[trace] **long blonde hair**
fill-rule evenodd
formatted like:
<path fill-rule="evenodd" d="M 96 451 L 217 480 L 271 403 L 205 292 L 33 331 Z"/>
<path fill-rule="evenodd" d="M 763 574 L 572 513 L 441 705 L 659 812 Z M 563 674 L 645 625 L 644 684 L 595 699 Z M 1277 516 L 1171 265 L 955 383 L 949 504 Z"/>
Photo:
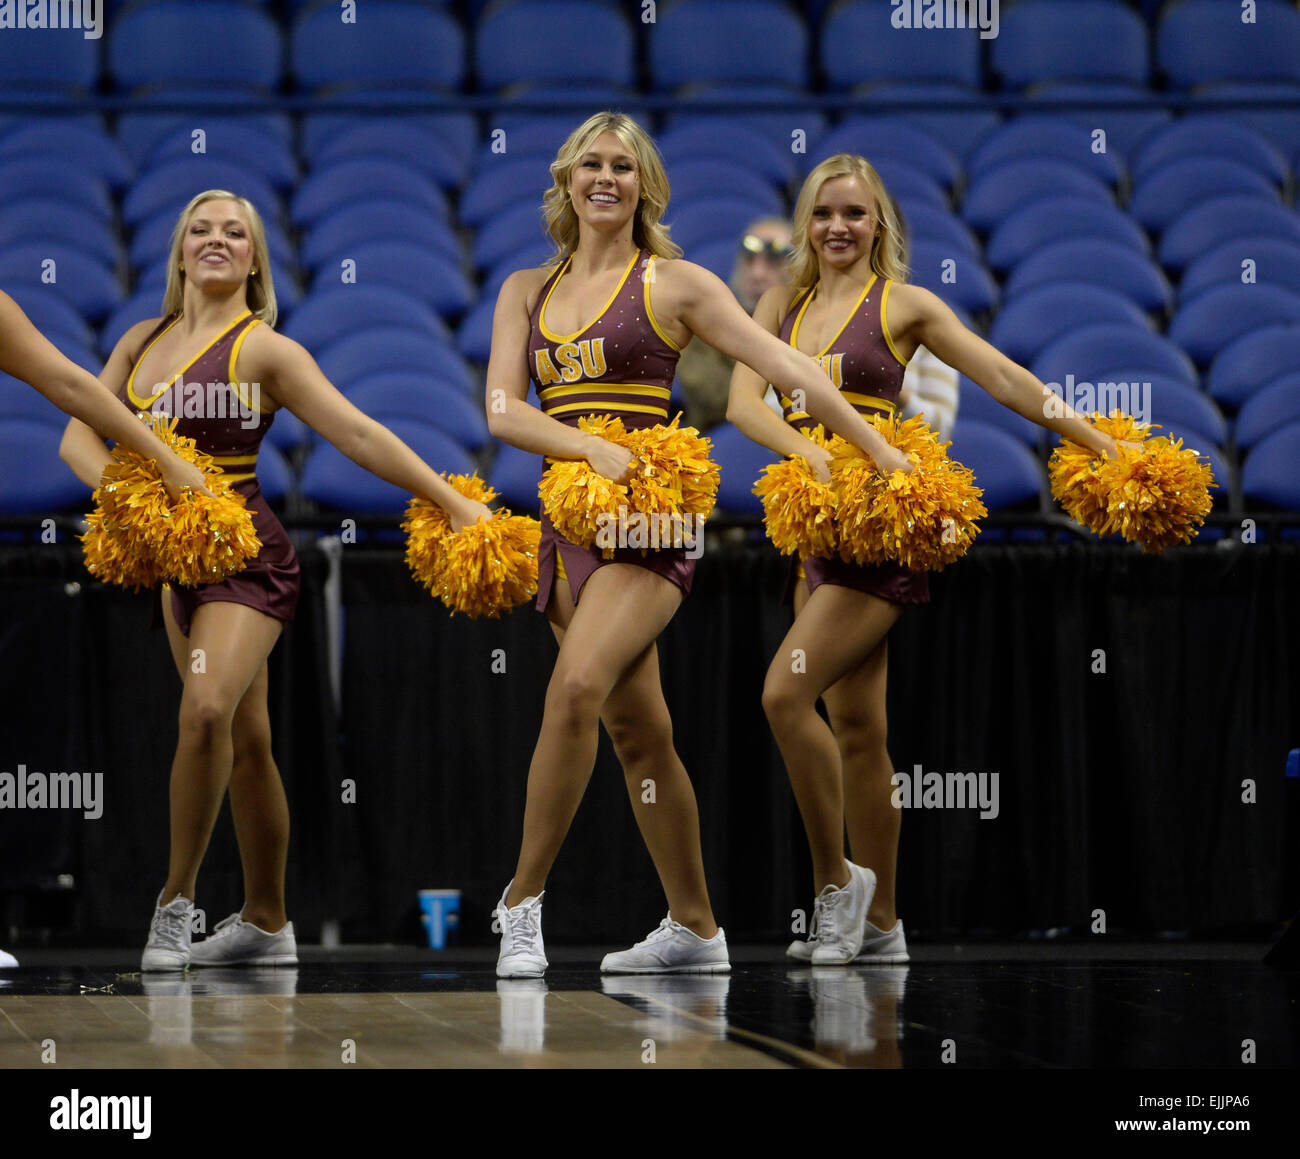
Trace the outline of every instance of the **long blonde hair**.
<path fill-rule="evenodd" d="M 562 145 L 550 167 L 553 184 L 543 197 L 543 211 L 546 230 L 557 246 L 557 254 L 547 264 L 557 264 L 575 252 L 579 238 L 579 222 L 570 199 L 568 188 L 573 168 L 602 133 L 611 132 L 636 160 L 643 195 L 638 204 L 633 229 L 633 242 L 658 257 L 678 258 L 683 251 L 670 239 L 668 227 L 659 223 L 669 200 L 669 183 L 656 145 L 640 124 L 625 114 L 606 111 L 592 116 L 577 128 Z"/>
<path fill-rule="evenodd" d="M 192 215 L 199 206 L 211 200 L 224 199 L 236 203 L 247 216 L 253 243 L 252 270 L 246 284 L 246 304 L 253 314 L 269 326 L 274 326 L 278 312 L 265 231 L 261 216 L 249 200 L 228 191 L 213 189 L 198 193 L 182 211 L 172 234 L 169 250 L 166 285 L 162 305 L 162 316 L 167 317 L 183 310 L 185 272 L 180 269 L 185 233 Z"/>
<path fill-rule="evenodd" d="M 858 176 L 865 183 L 874 201 L 877 224 L 870 255 L 871 269 L 881 277 L 900 282 L 906 281 L 908 274 L 901 228 L 890 197 L 878 173 L 866 159 L 857 155 L 842 153 L 828 158 L 816 166 L 804 181 L 797 200 L 793 218 L 791 285 L 797 292 L 809 289 L 819 281 L 818 259 L 809 242 L 808 229 L 812 214 L 825 182 L 837 177 Z"/>

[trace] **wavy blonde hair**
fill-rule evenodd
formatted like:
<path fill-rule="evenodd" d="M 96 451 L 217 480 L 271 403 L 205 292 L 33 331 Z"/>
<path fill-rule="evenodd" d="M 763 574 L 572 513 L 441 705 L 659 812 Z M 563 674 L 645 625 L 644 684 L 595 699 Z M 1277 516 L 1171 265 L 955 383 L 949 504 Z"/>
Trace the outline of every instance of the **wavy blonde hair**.
<path fill-rule="evenodd" d="M 162 303 L 162 315 L 166 317 L 183 310 L 185 272 L 180 269 L 184 237 L 192 216 L 199 206 L 211 200 L 224 199 L 236 203 L 247 217 L 253 243 L 252 269 L 258 272 L 249 276 L 246 285 L 246 302 L 249 309 L 268 326 L 274 326 L 278 311 L 264 226 L 260 214 L 250 201 L 229 191 L 210 189 L 195 196 L 180 214 L 170 241 L 166 285 Z"/>
<path fill-rule="evenodd" d="M 827 181 L 838 177 L 857 176 L 864 182 L 874 201 L 876 225 L 870 256 L 870 266 L 878 276 L 904 283 L 908 276 L 902 232 L 893 201 L 876 170 L 864 157 L 842 152 L 826 159 L 812 170 L 801 187 L 794 212 L 792 241 L 794 252 L 791 259 L 791 285 L 799 293 L 817 284 L 820 276 L 817 257 L 808 240 L 809 222 L 823 186 Z"/>
<path fill-rule="evenodd" d="M 553 184 L 543 197 L 543 212 L 546 230 L 557 246 L 557 254 L 546 264 L 555 265 L 572 255 L 579 241 L 579 222 L 569 197 L 568 188 L 572 170 L 602 133 L 611 132 L 636 160 L 643 198 L 638 202 L 633 229 L 633 240 L 636 245 L 659 257 L 678 258 L 683 251 L 671 240 L 668 227 L 659 222 L 668 204 L 670 188 L 660 155 L 654 141 L 636 121 L 625 114 L 605 111 L 588 118 L 564 142 L 550 166 Z"/>

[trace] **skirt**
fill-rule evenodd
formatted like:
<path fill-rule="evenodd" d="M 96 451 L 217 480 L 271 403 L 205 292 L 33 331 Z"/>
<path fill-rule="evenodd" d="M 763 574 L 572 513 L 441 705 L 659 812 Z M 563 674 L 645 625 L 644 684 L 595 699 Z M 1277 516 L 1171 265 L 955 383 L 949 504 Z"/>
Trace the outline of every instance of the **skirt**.
<path fill-rule="evenodd" d="M 792 604 L 799 579 L 805 579 L 810 593 L 822 584 L 827 583 L 872 595 L 898 605 L 925 604 L 930 600 L 928 573 L 924 571 L 911 571 L 895 563 L 864 566 L 845 562 L 838 558 L 810 558 L 792 561 L 783 602 Z"/>

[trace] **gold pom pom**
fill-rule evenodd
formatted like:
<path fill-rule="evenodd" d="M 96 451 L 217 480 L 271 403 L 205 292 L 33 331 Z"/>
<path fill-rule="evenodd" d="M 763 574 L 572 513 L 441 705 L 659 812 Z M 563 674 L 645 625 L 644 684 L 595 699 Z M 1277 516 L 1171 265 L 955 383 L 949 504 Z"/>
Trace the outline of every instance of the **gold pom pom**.
<path fill-rule="evenodd" d="M 1054 450 L 1048 465 L 1052 494 L 1071 517 L 1100 536 L 1115 534 L 1140 545 L 1145 553 L 1160 554 L 1167 547 L 1192 540 L 1212 507 L 1209 489 L 1217 486 L 1211 467 L 1190 448 L 1184 448 L 1181 440 L 1151 434 L 1154 425 L 1138 423 L 1131 416 L 1117 410 L 1108 416 L 1090 415 L 1088 420 L 1119 443 L 1117 457 L 1103 457 L 1067 439 Z"/>
<path fill-rule="evenodd" d="M 712 442 L 693 428 L 678 428 L 679 414 L 670 422 L 628 432 L 618 416 L 594 415 L 579 419 L 579 429 L 627 448 L 633 456 L 632 474 L 627 484 L 616 483 L 594 470 L 586 460 L 558 460 L 549 464 L 538 488 L 543 507 L 559 534 L 574 544 L 588 548 L 595 545 L 602 525 L 611 526 L 623 511 L 673 520 L 708 516 L 712 512 L 720 479 L 718 466 L 709 458 Z M 612 559 L 615 551 L 614 545 L 602 544 L 603 558 Z"/>
<path fill-rule="evenodd" d="M 832 437 L 832 485 L 837 495 L 836 518 L 840 536 L 840 557 L 846 561 L 862 565 L 893 561 L 910 570 L 940 570 L 964 554 L 979 533 L 976 521 L 988 515 L 972 470 L 949 458 L 945 448 L 920 416 L 902 420 L 893 415 L 887 417 L 867 416 L 883 437 L 917 464 L 910 473 L 897 470 L 884 478 L 867 454 L 838 436 Z"/>
<path fill-rule="evenodd" d="M 791 456 L 765 467 L 752 492 L 763 500 L 765 529 L 768 537 L 781 554 L 796 554 L 802 557 L 831 557 L 838 551 L 839 534 L 835 518 L 837 497 L 832 485 L 820 482 L 813 473 L 807 459 L 801 456 Z M 806 433 L 810 440 L 824 448 L 830 447 L 823 428 L 819 425 Z"/>
<path fill-rule="evenodd" d="M 88 571 L 101 580 L 133 588 L 153 586 L 168 579 L 187 586 L 216 583 L 244 569 L 262 548 L 242 495 L 233 489 L 211 456 L 198 450 L 193 439 L 175 434 L 178 419 L 140 413 L 139 418 L 153 427 L 154 434 L 176 454 L 205 472 L 205 484 L 216 498 L 187 491 L 173 506 L 155 462 L 123 447 L 116 447 L 94 496 L 97 508 L 87 519 L 89 530 L 81 537 Z"/>
<path fill-rule="evenodd" d="M 453 533 L 447 513 L 440 506 L 425 499 L 413 498 L 408 505 L 402 529 L 407 532 L 406 562 L 417 580 L 454 612 L 460 611 L 471 618 L 496 617 L 508 610 L 535 597 L 537 591 L 540 523 L 530 517 L 512 515 L 508 510 L 496 511 L 492 517 Z M 486 504 L 497 497 L 497 492 L 477 476 L 444 476 L 459 494 Z"/>

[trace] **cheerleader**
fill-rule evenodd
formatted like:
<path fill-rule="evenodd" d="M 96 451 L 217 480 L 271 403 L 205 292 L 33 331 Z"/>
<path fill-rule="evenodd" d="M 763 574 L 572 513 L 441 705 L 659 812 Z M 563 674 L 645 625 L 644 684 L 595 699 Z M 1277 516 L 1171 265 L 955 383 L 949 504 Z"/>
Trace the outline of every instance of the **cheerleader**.
<path fill-rule="evenodd" d="M 795 620 L 766 674 L 762 704 L 785 762 L 810 845 L 816 894 L 809 938 L 790 945 L 789 957 L 818 964 L 847 964 L 857 956 L 882 963 L 907 961 L 904 931 L 895 911 L 895 874 L 901 815 L 891 804 L 893 768 L 886 748 L 887 635 L 905 607 L 929 600 L 927 575 L 892 565 L 860 567 L 833 559 L 796 560 L 791 576 Z M 1114 455 L 1115 442 L 1076 415 L 1032 375 L 965 328 L 939 297 L 907 283 L 898 218 L 876 170 L 862 158 L 842 153 L 819 164 L 804 182 L 795 207 L 792 281 L 765 294 L 755 313 L 755 323 L 801 352 L 817 358 L 825 376 L 859 413 L 887 415 L 895 410 L 908 359 L 922 344 L 1017 413 L 1100 454 Z M 784 422 L 762 401 L 769 378 L 738 364 L 732 379 L 728 417 L 753 440 L 783 455 L 806 457 L 823 483 L 829 480 L 829 453 L 803 435 L 818 419 L 783 390 Z M 846 821 L 853 862 L 843 857 Z M 815 711 L 819 697 L 825 703 L 829 725 Z M 791 665 L 797 649 L 807 665 Z"/>
<path fill-rule="evenodd" d="M 910 466 L 830 385 L 815 363 L 755 324 L 717 276 L 683 260 L 660 221 L 668 202 L 668 183 L 655 145 L 635 121 L 619 114 L 599 113 L 574 130 L 550 167 L 553 183 L 543 200 L 547 229 L 559 252 L 547 267 L 516 272 L 505 281 L 496 306 L 485 399 L 492 433 L 509 444 L 556 459 L 584 459 L 597 472 L 619 483 L 629 478 L 631 455 L 625 448 L 577 428 L 583 415 L 615 415 L 630 429 L 666 423 L 674 368 L 680 351 L 696 336 L 731 357 L 746 359 L 763 378 L 804 394 L 813 413 L 888 470 Z M 650 936 L 629 950 L 605 956 L 600 969 L 612 973 L 718 972 L 730 969 L 724 933 L 714 919 L 705 882 L 695 796 L 675 747 L 659 676 L 656 642 L 690 588 L 695 561 L 683 549 L 618 550 L 613 560 L 569 542 L 544 517 L 539 562 L 538 608 L 547 615 L 560 646 L 528 779 L 522 843 L 514 874 L 495 910 L 501 928 L 500 977 L 538 977 L 547 968 L 540 915 L 546 880 L 590 778 L 603 721 L 622 764 L 633 810 L 667 898 L 668 915 Z M 643 801 L 643 781 L 655 783 L 654 803 Z M 538 390 L 539 407 L 527 402 L 530 378 Z"/>
<path fill-rule="evenodd" d="M 305 348 L 275 332 L 276 306 L 263 224 L 252 203 L 225 191 L 210 190 L 196 196 L 181 214 L 173 234 L 161 317 L 134 325 L 117 344 L 100 377 L 130 409 L 179 416 L 178 434 L 195 438 L 199 450 L 213 455 L 235 489 L 243 493 L 262 547 L 246 569 L 220 583 L 163 593 L 162 614 L 182 683 L 178 746 L 171 770 L 169 873 L 158 898 L 141 969 L 180 970 L 188 965 L 289 964 L 297 961 L 294 931 L 285 914 L 284 883 L 289 827 L 286 798 L 272 752 L 267 700 L 267 657 L 296 608 L 300 569 L 287 535 L 262 495 L 254 472 L 258 449 L 279 408 L 285 408 L 367 470 L 446 509 L 454 531 L 490 514 L 484 505 L 460 496 L 396 436 L 352 406 L 329 382 Z M 246 902 L 204 941 L 191 946 L 190 929 L 197 874 L 227 788 L 241 854 Z M 74 419 L 65 434 L 60 454 L 85 483 L 97 487 L 110 453 L 94 429 Z"/>
<path fill-rule="evenodd" d="M 202 471 L 175 454 L 120 406 L 103 384 L 59 352 L 30 321 L 14 300 L 0 291 L 0 371 L 29 384 L 60 409 L 111 440 L 157 462 L 162 480 L 173 500 L 186 488 L 207 492 Z"/>

